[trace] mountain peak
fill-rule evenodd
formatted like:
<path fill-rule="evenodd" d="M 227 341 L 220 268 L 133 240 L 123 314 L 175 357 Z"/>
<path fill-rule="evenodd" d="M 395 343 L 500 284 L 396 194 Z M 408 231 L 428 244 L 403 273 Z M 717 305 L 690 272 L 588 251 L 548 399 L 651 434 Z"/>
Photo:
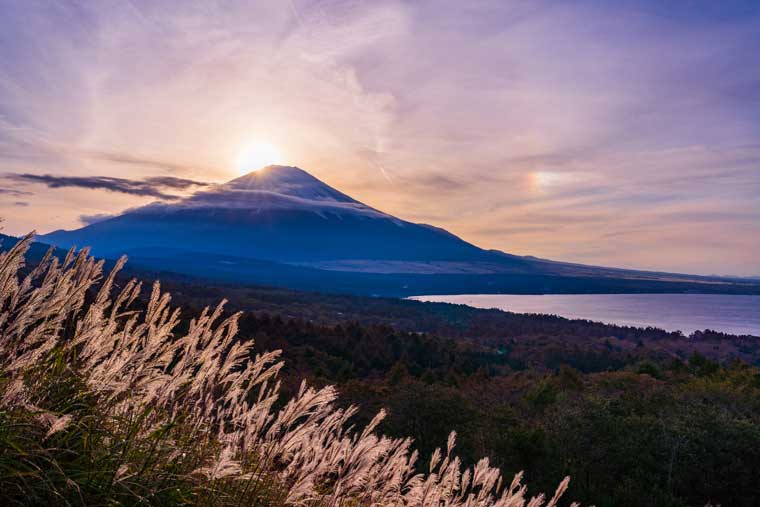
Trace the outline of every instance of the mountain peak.
<path fill-rule="evenodd" d="M 251 195 L 272 194 L 311 201 L 349 203 L 356 203 L 356 201 L 313 176 L 306 171 L 295 166 L 271 165 L 239 177 L 217 187 L 213 192 L 218 193 L 243 193 Z"/>
<path fill-rule="evenodd" d="M 117 255 L 126 252 L 143 252 L 160 257 L 170 255 L 178 249 L 244 259 L 301 262 L 360 259 L 413 260 L 417 261 L 440 260 L 460 261 L 483 257 L 481 250 L 444 231 L 400 220 L 353 199 L 299 168 L 290 166 L 269 166 L 175 201 L 153 203 L 74 231 L 62 231 L 50 234 L 45 239 L 60 245 L 89 244 L 102 254 Z"/>
<path fill-rule="evenodd" d="M 237 184 L 249 182 L 253 182 L 270 181 L 274 180 L 278 181 L 289 180 L 314 181 L 320 181 L 306 171 L 296 166 L 276 165 L 269 165 L 243 175 L 228 182 L 228 184 Z"/>

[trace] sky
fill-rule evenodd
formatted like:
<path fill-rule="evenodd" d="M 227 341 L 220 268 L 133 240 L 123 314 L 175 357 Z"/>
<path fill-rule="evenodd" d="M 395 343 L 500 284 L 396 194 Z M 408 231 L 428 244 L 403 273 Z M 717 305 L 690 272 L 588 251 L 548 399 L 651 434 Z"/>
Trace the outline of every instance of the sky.
<path fill-rule="evenodd" d="M 360 201 L 404 219 L 440 226 L 484 248 L 589 264 L 708 274 L 760 275 L 760 2 L 721 0 L 644 1 L 376 0 L 274 1 L 0 0 L 0 214 L 6 234 L 71 229 L 155 200 L 168 201 L 240 175 L 252 149 L 276 154 L 277 163 L 296 165 Z"/>

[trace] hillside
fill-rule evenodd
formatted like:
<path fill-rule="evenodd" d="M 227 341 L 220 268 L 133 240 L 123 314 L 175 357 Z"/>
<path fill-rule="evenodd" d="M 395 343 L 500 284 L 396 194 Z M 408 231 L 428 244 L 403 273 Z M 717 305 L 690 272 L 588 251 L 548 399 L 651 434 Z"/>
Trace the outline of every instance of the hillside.
<path fill-rule="evenodd" d="M 551 490 L 567 473 L 573 477 L 567 496 L 600 506 L 672 506 L 714 504 L 752 506 L 756 498 L 754 471 L 760 464 L 759 384 L 760 344 L 759 339 L 704 332 L 688 337 L 655 329 L 628 328 L 545 316 L 527 316 L 446 304 L 298 292 L 277 288 L 211 285 L 176 276 L 163 282 L 183 311 L 174 332 L 181 337 L 193 330 L 193 319 L 203 319 L 202 307 L 228 296 L 230 305 L 217 318 L 236 318 L 242 345 L 254 343 L 256 351 L 282 349 L 281 394 L 284 400 L 298 395 L 302 378 L 317 386 L 337 385 L 340 395 L 336 407 L 361 406 L 352 423 L 368 425 L 381 407 L 389 411 L 379 430 L 392 437 L 412 436 L 423 456 L 433 452 L 454 428 L 458 434 L 458 452 L 466 467 L 485 455 L 507 475 L 524 470 L 533 488 Z M 129 278 L 136 275 L 148 282 L 154 274 L 131 269 L 115 278 L 116 293 L 130 287 Z M 156 302 L 144 288 L 129 309 L 148 311 Z M 139 490 L 158 477 L 146 473 L 130 486 Z M 43 245 L 33 245 L 30 260 L 41 257 Z M 99 490 L 88 484 L 84 492 L 90 496 Z M 421 462 L 416 471 L 425 472 L 428 463 Z"/>

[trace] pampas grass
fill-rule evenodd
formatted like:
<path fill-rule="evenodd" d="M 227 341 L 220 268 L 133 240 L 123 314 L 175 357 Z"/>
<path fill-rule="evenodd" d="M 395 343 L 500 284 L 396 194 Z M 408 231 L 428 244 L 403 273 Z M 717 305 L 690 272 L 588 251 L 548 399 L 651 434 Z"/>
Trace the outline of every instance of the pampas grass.
<path fill-rule="evenodd" d="M 237 339 L 238 314 L 223 318 L 223 302 L 192 320 L 186 333 L 176 334 L 180 311 L 170 308 L 170 298 L 155 282 L 145 311 L 132 309 L 143 287 L 134 279 L 117 288 L 116 276 L 126 260 L 121 258 L 110 273 L 103 276 L 103 262 L 94 260 L 86 250 L 70 250 L 61 262 L 50 251 L 36 268 L 21 278 L 25 254 L 33 236 L 28 235 L 0 257 L 0 496 L 8 504 L 104 505 L 125 504 L 166 505 L 280 505 L 454 507 L 554 507 L 569 483 L 566 478 L 548 502 L 542 494 L 529 498 L 520 473 L 508 484 L 486 458 L 466 469 L 454 453 L 456 437 L 453 431 L 445 448 L 436 451 L 421 474 L 410 439 L 387 438 L 374 431 L 385 415 L 381 411 L 366 428 L 354 429 L 350 422 L 357 408 L 337 409 L 335 388 L 314 389 L 304 383 L 290 400 L 279 400 L 279 351 L 254 353 L 252 341 Z"/>

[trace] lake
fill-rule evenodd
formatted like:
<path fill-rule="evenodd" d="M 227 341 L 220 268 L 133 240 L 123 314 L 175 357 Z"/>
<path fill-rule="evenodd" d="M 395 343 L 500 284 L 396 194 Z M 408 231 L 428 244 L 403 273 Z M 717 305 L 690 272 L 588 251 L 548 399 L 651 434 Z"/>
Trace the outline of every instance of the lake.
<path fill-rule="evenodd" d="M 760 336 L 760 296 L 684 294 L 599 294 L 595 295 L 451 295 L 417 296 L 409 299 L 433 302 L 444 302 L 467 305 L 479 308 L 495 308 L 518 313 L 533 313 L 557 315 L 572 319 L 585 319 L 613 324 L 640 327 L 652 326 L 671 331 L 681 330 L 685 335 L 697 330 L 709 329 L 734 334 L 748 334 Z"/>

